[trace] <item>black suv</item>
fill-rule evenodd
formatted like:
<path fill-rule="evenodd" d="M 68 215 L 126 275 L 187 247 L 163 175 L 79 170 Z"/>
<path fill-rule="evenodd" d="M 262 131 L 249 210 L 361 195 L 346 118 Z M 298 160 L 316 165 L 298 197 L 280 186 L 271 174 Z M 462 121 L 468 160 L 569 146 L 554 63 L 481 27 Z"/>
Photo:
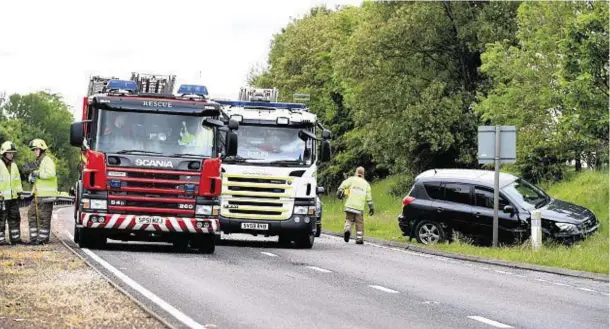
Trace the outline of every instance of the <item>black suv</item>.
<path fill-rule="evenodd" d="M 415 178 L 415 182 L 408 196 L 403 199 L 403 212 L 397 219 L 404 236 L 415 237 L 419 243 L 432 244 L 448 239 L 454 230 L 490 241 L 493 234 L 494 171 L 461 169 L 437 169 L 423 172 Z M 599 222 L 591 211 L 583 207 L 552 198 L 542 190 L 520 178 L 506 173 L 500 173 L 499 213 L 498 218 L 499 225 L 498 236 L 500 241 L 511 242 L 530 235 L 530 212 L 537 209 L 542 215 L 543 238 L 552 238 L 564 241 L 573 241 L 595 232 L 599 227 Z"/>

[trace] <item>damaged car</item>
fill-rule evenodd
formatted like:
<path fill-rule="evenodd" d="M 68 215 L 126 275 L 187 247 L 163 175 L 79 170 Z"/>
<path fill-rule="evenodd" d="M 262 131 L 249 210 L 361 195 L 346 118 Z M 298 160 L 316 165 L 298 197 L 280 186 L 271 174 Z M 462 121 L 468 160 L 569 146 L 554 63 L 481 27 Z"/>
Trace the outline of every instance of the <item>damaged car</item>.
<path fill-rule="evenodd" d="M 494 172 L 485 170 L 461 169 L 432 169 L 424 172 L 417 176 L 409 193 L 402 201 L 403 209 L 398 218 L 398 224 L 403 234 L 424 244 L 433 244 L 450 239 L 455 231 L 487 241 L 493 236 Z M 543 239 L 551 239 L 563 242 L 574 242 L 595 233 L 599 228 L 599 221 L 591 210 L 584 207 L 554 198 L 541 189 L 517 176 L 500 172 L 499 208 L 498 219 L 498 236 L 500 241 L 511 243 L 530 237 L 531 214 L 535 210 L 540 210 L 542 217 Z"/>

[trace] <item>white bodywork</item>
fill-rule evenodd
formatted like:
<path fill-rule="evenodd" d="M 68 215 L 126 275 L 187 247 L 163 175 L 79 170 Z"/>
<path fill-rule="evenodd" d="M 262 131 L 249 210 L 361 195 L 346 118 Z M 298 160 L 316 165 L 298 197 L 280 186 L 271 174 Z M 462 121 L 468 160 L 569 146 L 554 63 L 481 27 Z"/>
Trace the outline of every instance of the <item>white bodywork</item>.
<path fill-rule="evenodd" d="M 239 163 L 235 164 L 223 162 L 221 209 L 221 216 L 228 218 L 247 220 L 288 220 L 293 214 L 295 198 L 306 198 L 314 200 L 317 195 L 317 166 L 314 159 L 311 164 L 306 166 L 294 166 L 254 165 L 246 163 Z M 242 107 L 225 107 L 223 110 L 226 115 L 240 122 L 251 120 L 263 120 L 268 122 L 276 123 L 279 118 L 287 118 L 291 123 L 298 122 L 308 122 L 315 126 L 317 119 L 315 115 L 303 109 L 250 109 Z M 269 212 L 264 214 L 246 214 L 247 211 Z M 289 174 L 303 170 L 302 174 Z M 276 125 L 281 128 L 287 125 Z M 265 204 L 259 207 L 257 203 Z M 261 192 L 262 188 L 267 190 Z M 236 192 L 235 189 L 242 189 Z"/>

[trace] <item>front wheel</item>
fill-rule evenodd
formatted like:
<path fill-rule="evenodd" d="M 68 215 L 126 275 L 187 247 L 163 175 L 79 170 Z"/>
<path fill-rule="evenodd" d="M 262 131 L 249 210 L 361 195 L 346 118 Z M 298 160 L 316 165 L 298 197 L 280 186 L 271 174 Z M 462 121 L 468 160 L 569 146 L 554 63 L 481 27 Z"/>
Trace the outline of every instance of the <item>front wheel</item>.
<path fill-rule="evenodd" d="M 197 246 L 198 251 L 203 254 L 213 254 L 215 251 L 216 240 L 216 236 L 214 235 L 207 235 L 200 237 Z"/>
<path fill-rule="evenodd" d="M 445 241 L 445 233 L 443 228 L 437 222 L 429 220 L 423 220 L 417 224 L 415 231 L 417 241 L 422 244 L 431 245 L 441 242 Z"/>
<path fill-rule="evenodd" d="M 296 247 L 302 249 L 310 249 L 313 247 L 315 239 L 315 234 L 313 233 L 307 233 L 298 237 L 295 241 Z"/>
<path fill-rule="evenodd" d="M 315 237 L 320 237 L 322 229 L 322 225 L 321 223 L 316 225 L 316 232 Z"/>
<path fill-rule="evenodd" d="M 103 235 L 99 234 L 94 234 L 98 232 L 96 232 L 86 228 L 81 228 L 77 230 L 79 231 L 79 239 L 78 244 L 80 248 L 86 248 L 93 249 L 100 248 L 104 247 L 107 242 L 107 237 Z"/>
<path fill-rule="evenodd" d="M 80 230 L 74 224 L 73 241 L 78 244 L 80 240 Z"/>

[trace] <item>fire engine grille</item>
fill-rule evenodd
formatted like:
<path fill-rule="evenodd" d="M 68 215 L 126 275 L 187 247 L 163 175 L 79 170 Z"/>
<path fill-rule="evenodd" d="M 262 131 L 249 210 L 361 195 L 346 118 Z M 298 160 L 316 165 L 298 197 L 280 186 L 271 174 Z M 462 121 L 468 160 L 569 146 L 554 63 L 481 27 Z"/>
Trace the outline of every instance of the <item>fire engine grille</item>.
<path fill-rule="evenodd" d="M 121 210 L 124 208 L 137 207 L 138 212 L 170 216 L 184 215 L 193 216 L 195 212 L 194 198 L 199 188 L 199 172 L 187 173 L 183 172 L 159 171 L 150 172 L 136 171 L 130 168 L 108 168 L 108 172 L 112 172 L 113 176 L 107 176 L 107 184 L 109 192 L 109 198 L 108 205 L 109 209 L 116 213 L 133 213 L 133 210 Z"/>
<path fill-rule="evenodd" d="M 292 196 L 293 188 L 292 184 L 294 177 L 284 177 L 266 176 L 264 177 L 225 173 L 223 176 L 223 203 L 221 211 L 221 215 L 227 218 L 275 220 L 285 220 L 291 217 L 294 204 Z"/>

